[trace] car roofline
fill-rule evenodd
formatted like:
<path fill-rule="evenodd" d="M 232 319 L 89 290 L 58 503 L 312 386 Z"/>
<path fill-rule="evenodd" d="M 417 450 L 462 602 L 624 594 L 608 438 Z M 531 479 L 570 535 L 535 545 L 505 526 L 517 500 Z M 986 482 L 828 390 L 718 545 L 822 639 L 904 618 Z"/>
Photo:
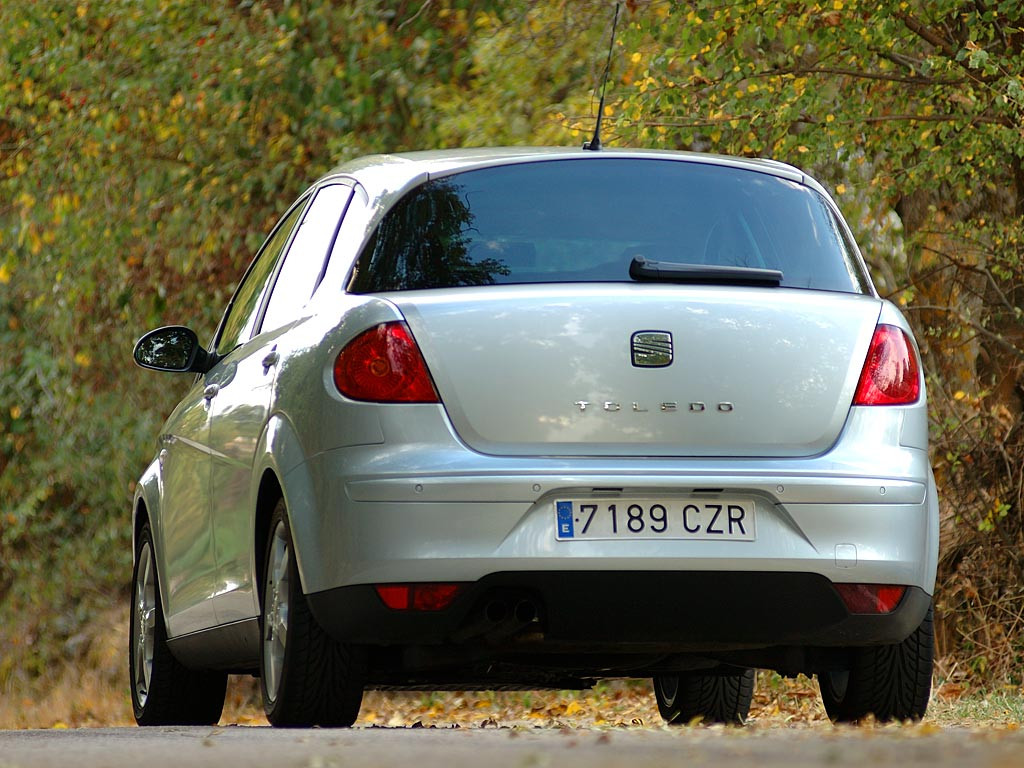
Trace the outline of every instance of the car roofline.
<path fill-rule="evenodd" d="M 799 169 L 784 163 L 769 159 L 738 157 L 707 153 L 644 149 L 604 149 L 597 153 L 580 149 L 557 147 L 499 147 L 471 149 L 433 150 L 371 155 L 340 164 L 323 177 L 321 181 L 341 177 L 353 178 L 374 192 L 408 188 L 413 181 L 442 177 L 461 172 L 505 165 L 559 160 L 598 161 L 605 159 L 650 159 L 697 164 L 722 166 L 766 174 L 813 187 L 824 193 L 820 185 Z"/>

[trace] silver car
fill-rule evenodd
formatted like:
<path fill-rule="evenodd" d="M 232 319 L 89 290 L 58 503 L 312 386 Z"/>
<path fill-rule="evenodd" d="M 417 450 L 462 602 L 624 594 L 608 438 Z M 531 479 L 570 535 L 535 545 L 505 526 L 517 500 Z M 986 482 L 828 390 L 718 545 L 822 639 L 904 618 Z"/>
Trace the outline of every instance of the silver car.
<path fill-rule="evenodd" d="M 156 456 L 138 482 L 133 508 L 134 564 L 130 662 L 133 705 L 139 724 L 214 723 L 221 717 L 227 673 L 257 674 L 272 725 L 350 726 L 366 688 L 422 689 L 585 688 L 602 678 L 651 677 L 666 722 L 742 721 L 750 706 L 755 668 L 817 675 L 826 709 L 835 720 L 919 718 L 927 707 L 932 669 L 932 602 L 938 546 L 937 498 L 928 458 L 925 385 L 916 344 L 904 316 L 875 291 L 849 230 L 824 188 L 797 169 L 775 162 L 669 152 L 506 149 L 450 151 L 370 157 L 341 166 L 311 186 L 287 211 L 244 275 L 208 348 L 185 326 L 162 327 L 140 338 L 134 359 L 145 368 L 192 373 L 192 385 L 163 428 Z"/>

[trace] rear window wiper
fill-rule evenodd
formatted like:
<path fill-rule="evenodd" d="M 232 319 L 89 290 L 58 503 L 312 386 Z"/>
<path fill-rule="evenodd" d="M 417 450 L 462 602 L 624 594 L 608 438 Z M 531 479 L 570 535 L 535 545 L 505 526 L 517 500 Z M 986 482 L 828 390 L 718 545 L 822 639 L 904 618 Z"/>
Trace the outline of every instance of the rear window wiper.
<path fill-rule="evenodd" d="M 632 259 L 629 269 L 629 274 L 632 279 L 638 281 L 709 284 L 747 286 L 765 286 L 776 287 L 780 285 L 784 274 L 779 270 L 716 265 L 692 264 L 650 260 L 642 256 L 636 256 Z"/>

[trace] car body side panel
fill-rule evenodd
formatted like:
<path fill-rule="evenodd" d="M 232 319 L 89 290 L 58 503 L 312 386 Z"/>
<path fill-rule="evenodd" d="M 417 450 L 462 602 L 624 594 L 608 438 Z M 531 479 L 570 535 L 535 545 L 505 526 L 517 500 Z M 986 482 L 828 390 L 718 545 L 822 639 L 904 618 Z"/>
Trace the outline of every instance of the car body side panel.
<path fill-rule="evenodd" d="M 317 536 L 320 516 L 315 506 L 316 498 L 308 464 L 304 459 L 301 442 L 289 420 L 279 413 L 269 419 L 256 448 L 245 507 L 245 519 L 236 521 L 237 555 L 233 560 L 222 564 L 219 579 L 221 584 L 230 583 L 235 587 L 230 593 L 230 607 L 224 608 L 224 602 L 218 603 L 218 624 L 226 624 L 259 617 L 259 581 L 262 577 L 257 565 L 264 543 L 255 528 L 255 512 L 264 475 L 271 472 L 278 481 L 283 493 L 293 534 L 298 539 L 309 540 Z M 308 568 L 316 572 L 324 567 L 323 559 L 331 553 L 323 548 L 305 547 L 295 552 L 301 579 Z M 313 561 L 307 566 L 306 559 Z M 230 617 L 225 615 L 230 609 Z"/>
<path fill-rule="evenodd" d="M 278 342 L 277 384 L 269 418 L 257 455 L 256 470 L 252 479 L 250 517 L 253 512 L 262 474 L 266 470 L 273 471 L 282 485 L 294 536 L 298 539 L 317 538 L 324 514 L 321 504 L 330 502 L 317 493 L 315 483 L 320 479 L 311 474 L 309 460 L 340 447 L 378 445 L 384 442 L 377 405 L 348 401 L 338 393 L 333 382 L 333 361 L 346 343 L 368 327 L 400 317 L 392 304 L 374 298 L 337 296 L 324 292 L 314 297 L 314 312 L 296 322 Z M 318 572 L 334 555 L 328 550 L 297 547 L 296 555 L 301 578 L 305 584 L 306 574 Z"/>
<path fill-rule="evenodd" d="M 209 505 L 209 489 L 211 462 L 208 446 L 208 404 L 203 396 L 204 382 L 200 376 L 164 425 L 157 462 L 161 478 L 160 512 L 152 518 L 162 544 L 161 573 L 165 616 L 169 634 L 185 633 L 213 625 L 216 620 L 211 598 L 216 592 L 216 565 Z"/>
<path fill-rule="evenodd" d="M 244 345 L 225 358 L 206 378 L 219 384 L 219 391 L 210 401 L 212 427 L 210 437 L 212 464 L 211 489 L 211 506 L 217 567 L 217 586 L 215 604 L 218 623 L 224 624 L 250 617 L 252 613 L 252 523 L 254 504 L 251 488 L 257 449 L 269 415 L 276 364 L 265 365 L 276 352 L 278 334 L 263 334 Z"/>

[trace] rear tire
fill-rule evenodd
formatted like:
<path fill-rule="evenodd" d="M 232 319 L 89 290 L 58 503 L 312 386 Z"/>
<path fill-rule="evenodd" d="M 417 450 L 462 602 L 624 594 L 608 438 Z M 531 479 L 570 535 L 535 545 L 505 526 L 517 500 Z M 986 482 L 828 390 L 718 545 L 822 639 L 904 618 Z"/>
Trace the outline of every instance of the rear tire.
<path fill-rule="evenodd" d="M 139 726 L 182 725 L 213 725 L 219 722 L 224 705 L 227 675 L 221 672 L 189 669 L 180 663 L 169 650 L 158 581 L 151 529 L 147 523 L 140 532 L 136 548 L 132 590 L 133 599 L 130 622 L 129 675 L 134 715 Z"/>
<path fill-rule="evenodd" d="M 930 605 L 922 624 L 902 643 L 891 645 L 855 649 L 851 651 L 850 669 L 826 671 L 818 674 L 819 686 L 826 711 L 832 720 L 838 722 L 856 722 L 872 714 L 877 721 L 906 720 L 920 720 L 926 712 L 930 694 L 934 651 L 933 610 Z"/>
<path fill-rule="evenodd" d="M 712 674 L 692 672 L 655 677 L 653 681 L 659 712 L 666 722 L 673 725 L 686 725 L 698 719 L 705 723 L 742 724 L 748 715 L 754 690 L 755 670 L 747 668 L 734 674 Z"/>
<path fill-rule="evenodd" d="M 277 504 L 271 519 L 266 549 L 261 606 L 260 680 L 265 712 L 269 722 L 276 727 L 349 727 L 358 716 L 363 691 L 364 669 L 359 649 L 334 640 L 317 623 L 310 610 L 301 586 L 284 501 Z"/>

